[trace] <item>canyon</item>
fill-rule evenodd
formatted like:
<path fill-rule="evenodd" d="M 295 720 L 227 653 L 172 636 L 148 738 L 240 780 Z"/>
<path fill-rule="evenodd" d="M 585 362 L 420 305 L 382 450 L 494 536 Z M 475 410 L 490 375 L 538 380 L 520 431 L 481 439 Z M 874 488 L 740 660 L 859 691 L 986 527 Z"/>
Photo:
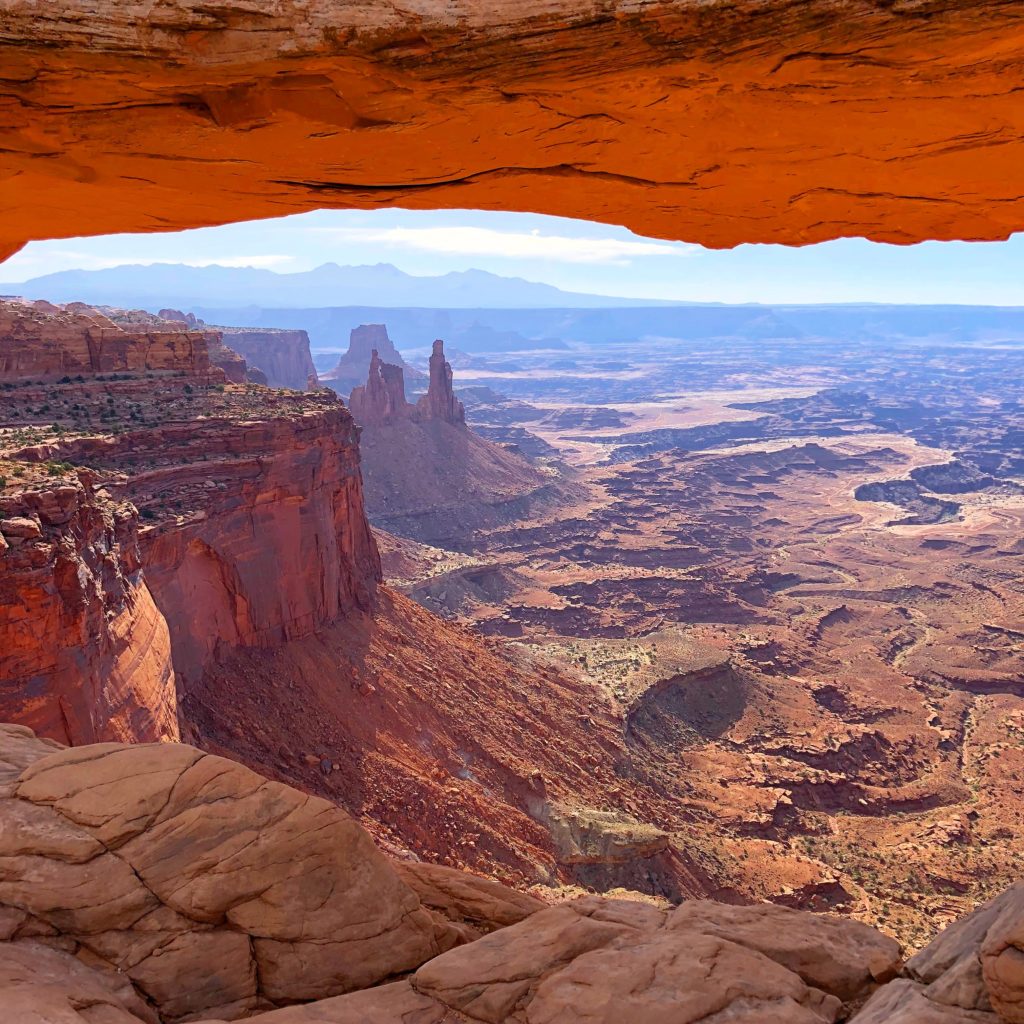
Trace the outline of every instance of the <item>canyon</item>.
<path fill-rule="evenodd" d="M 223 335 L 205 325 L 130 311 L 7 300 L 0 505 L 4 668 L 0 707 L 17 765 L 15 820 L 53 806 L 134 867 L 155 897 L 125 889 L 124 916 L 102 917 L 82 878 L 111 871 L 74 838 L 84 875 L 54 875 L 47 904 L 24 881 L 46 853 L 31 831 L 0 865 L 0 901 L 11 905 L 6 968 L 30 1006 L 39 1006 L 39 971 L 81 987 L 123 1020 L 352 1019 L 530 1020 L 566 1012 L 587 1020 L 582 993 L 604 977 L 599 1003 L 644 1016 L 663 996 L 633 990 L 597 964 L 618 961 L 630 977 L 686 949 L 721 962 L 722 978 L 686 1011 L 728 1004 L 755 1020 L 1013 1021 L 1015 997 L 1002 980 L 1013 953 L 1018 807 L 1019 587 L 1006 570 L 1020 555 L 1013 352 L 954 347 L 895 401 L 886 347 L 834 346 L 829 360 L 798 369 L 785 343 L 652 350 L 584 348 L 571 353 L 494 354 L 455 374 L 435 342 L 425 396 L 407 401 L 402 370 L 371 351 L 367 382 L 344 405 L 330 389 L 284 390 L 232 379 L 208 357 Z M 224 898 L 265 891 L 276 841 L 247 860 L 228 853 L 244 840 L 249 805 L 270 822 L 287 813 L 287 843 L 301 843 L 317 873 L 334 892 L 372 869 L 378 910 L 402 922 L 384 945 L 359 931 L 358 973 L 341 972 L 330 945 L 252 913 L 181 900 L 151 873 L 165 856 L 145 838 L 193 819 L 186 848 L 223 850 L 182 869 L 204 893 L 209 872 L 238 871 Z M 547 492 L 545 502 L 504 502 L 492 519 L 455 523 L 436 543 L 420 518 L 373 507 L 374 458 L 388 458 L 395 490 L 444 510 L 459 444 L 484 451 Z M 340 836 L 326 862 L 301 839 L 305 814 L 327 815 Z M 488 958 L 533 964 L 511 1003 Z M 224 808 L 223 836 L 195 814 L 209 785 Z M 32 789 L 37 753 L 74 789 Z M 117 786 L 152 810 L 108 817 Z M 81 917 L 53 916 L 66 883 L 81 893 Z M 107 805 L 98 818 L 87 786 L 94 758 Z M 779 953 L 768 939 L 783 924 L 805 951 Z M 135 779 L 144 763 L 165 788 L 140 797 Z M 435 442 L 434 479 L 424 473 L 420 430 Z M 217 973 L 193 965 L 215 949 Z M 123 783 L 103 765 L 123 756 Z M 725 996 L 740 974 L 754 987 Z"/>
<path fill-rule="evenodd" d="M 1024 829 L 1021 538 L 1024 519 L 1024 349 L 1012 328 L 962 332 L 947 309 L 912 337 L 875 309 L 823 314 L 791 307 L 670 313 L 591 312 L 595 336 L 542 347 L 543 331 L 472 324 L 460 337 L 486 343 L 448 362 L 436 342 L 415 404 L 407 401 L 401 355 L 358 338 L 360 371 L 347 401 L 319 383 L 303 326 L 213 328 L 171 296 L 144 311 L 2 298 L 0 304 L 0 977 L 5 1011 L 31 1024 L 216 1024 L 246 1018 L 269 1024 L 541 1024 L 565 1020 L 703 1024 L 1021 1024 L 1024 915 L 1018 860 Z M 139 5 L 59 0 L 44 12 L 16 3 L 1 12 L 0 258 L 35 239 L 194 227 L 323 207 L 524 209 L 593 219 L 714 247 L 856 236 L 893 242 L 1006 238 L 1023 225 L 1020 7 L 1004 3 L 583 1 L 327 5 L 310 0 Z"/>

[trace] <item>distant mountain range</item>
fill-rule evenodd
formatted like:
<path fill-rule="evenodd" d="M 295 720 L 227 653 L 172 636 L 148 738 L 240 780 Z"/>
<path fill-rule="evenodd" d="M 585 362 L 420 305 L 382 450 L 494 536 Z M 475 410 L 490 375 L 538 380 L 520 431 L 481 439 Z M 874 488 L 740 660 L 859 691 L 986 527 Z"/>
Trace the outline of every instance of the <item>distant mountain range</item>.
<path fill-rule="evenodd" d="M 328 263 L 302 273 L 279 273 L 264 269 L 158 263 L 147 265 L 124 265 L 102 270 L 69 270 L 41 276 L 19 283 L 0 284 L 0 293 L 56 302 L 76 301 L 145 309 L 173 308 L 258 306 L 264 308 L 298 308 L 351 306 L 447 308 L 594 308 L 672 306 L 678 303 L 567 292 L 546 284 L 474 270 L 434 276 L 412 276 L 389 264 L 350 266 Z"/>

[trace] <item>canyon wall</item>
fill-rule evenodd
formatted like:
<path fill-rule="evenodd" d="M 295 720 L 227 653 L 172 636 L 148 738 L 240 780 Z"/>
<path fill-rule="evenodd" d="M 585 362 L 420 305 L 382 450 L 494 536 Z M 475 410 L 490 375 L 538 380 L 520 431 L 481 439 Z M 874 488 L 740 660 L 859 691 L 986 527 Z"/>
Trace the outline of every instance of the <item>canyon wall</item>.
<path fill-rule="evenodd" d="M 310 352 L 308 334 L 303 330 L 292 330 L 264 328 L 217 327 L 224 344 L 244 358 L 249 367 L 257 369 L 265 375 L 266 383 L 273 387 L 284 387 L 305 391 L 311 382 L 315 385 L 317 376 Z"/>
<path fill-rule="evenodd" d="M 106 482 L 112 492 L 138 506 L 148 524 L 141 533 L 142 565 L 156 601 L 170 626 L 174 662 L 182 688 L 198 678 L 217 651 L 239 646 L 268 647 L 307 635 L 344 613 L 371 609 L 373 591 L 380 576 L 379 558 L 364 515 L 355 426 L 345 409 L 328 392 L 315 409 L 263 409 L 261 418 L 212 418 L 130 433 L 116 438 L 84 438 L 50 444 L 41 449 L 45 457 L 84 463 L 119 477 Z"/>
<path fill-rule="evenodd" d="M 125 323 L 101 328 L 118 336 L 128 366 L 155 351 L 173 355 L 159 364 L 167 373 L 125 372 L 99 380 L 82 374 L 9 387 L 0 392 L 0 422 L 11 426 L 0 448 L 0 532 L 5 536 L 2 629 L 9 632 L 0 661 L 5 718 L 26 722 L 50 736 L 78 743 L 104 738 L 151 739 L 177 736 L 175 685 L 184 692 L 216 655 L 237 646 L 267 647 L 306 635 L 347 614 L 370 611 L 380 572 L 379 558 L 363 509 L 356 426 L 333 392 L 277 392 L 222 384 L 223 376 L 195 375 L 196 353 L 206 353 L 206 335 L 178 327 L 160 333 L 148 319 L 134 331 L 126 313 Z M 30 339 L 24 350 L 35 354 L 35 370 L 69 366 L 91 344 L 95 314 L 10 303 L 9 340 Z M 29 365 L 26 356 L 3 373 L 9 383 Z M 168 348 L 156 350 L 148 341 L 167 336 Z"/>
<path fill-rule="evenodd" d="M 142 571 L 136 510 L 97 489 L 93 473 L 82 471 L 16 493 L 0 494 L 0 720 L 22 722 L 45 736 L 75 744 L 109 740 L 134 741 L 175 740 L 179 737 L 175 685 L 168 625 L 155 605 Z"/>
<path fill-rule="evenodd" d="M 106 0 L 55 0 L 41 19 L 34 4 L 8 4 L 0 20 L 0 64 L 5 68 L 3 145 L 0 149 L 0 256 L 31 239 L 186 228 L 328 207 L 521 209 L 625 225 L 635 232 L 721 247 L 752 241 L 799 244 L 856 235 L 903 244 L 931 238 L 999 239 L 1024 226 L 1024 9 L 1001 0 L 920 0 L 911 5 L 869 0 L 699 2 L 695 0 L 528 0 L 517 4 L 423 0 L 410 7 L 387 0 L 340 4 L 285 0 L 268 8 L 236 0 L 172 0 L 158 9 Z"/>
<path fill-rule="evenodd" d="M 149 323 L 125 326 L 116 323 L 99 311 L 78 303 L 58 307 L 46 302 L 29 303 L 18 300 L 0 301 L 0 337 L 5 342 L 0 349 L 0 380 L 12 382 L 21 379 L 117 373 L 174 372 L 199 377 L 210 371 L 206 335 L 200 330 L 183 330 L 169 323 L 159 327 Z"/>

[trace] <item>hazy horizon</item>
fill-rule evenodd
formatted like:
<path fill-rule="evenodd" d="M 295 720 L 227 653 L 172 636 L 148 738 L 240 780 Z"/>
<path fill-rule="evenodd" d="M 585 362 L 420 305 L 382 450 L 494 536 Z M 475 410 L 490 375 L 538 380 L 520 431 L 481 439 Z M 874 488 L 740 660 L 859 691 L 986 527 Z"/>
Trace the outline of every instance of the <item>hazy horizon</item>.
<path fill-rule="evenodd" d="M 369 212 L 329 210 L 178 232 L 35 241 L 0 265 L 0 282 L 10 285 L 64 270 L 94 270 L 159 263 L 264 269 L 280 274 L 304 273 L 328 262 L 350 267 L 388 264 L 419 278 L 477 269 L 584 294 L 646 300 L 724 303 L 799 304 L 875 303 L 1024 306 L 1024 280 L 1018 271 L 1024 256 L 1024 234 L 1002 242 L 927 242 L 905 247 L 848 238 L 799 248 L 776 245 L 743 245 L 731 250 L 709 250 L 694 244 L 642 237 L 616 226 L 529 214 L 389 209 Z"/>

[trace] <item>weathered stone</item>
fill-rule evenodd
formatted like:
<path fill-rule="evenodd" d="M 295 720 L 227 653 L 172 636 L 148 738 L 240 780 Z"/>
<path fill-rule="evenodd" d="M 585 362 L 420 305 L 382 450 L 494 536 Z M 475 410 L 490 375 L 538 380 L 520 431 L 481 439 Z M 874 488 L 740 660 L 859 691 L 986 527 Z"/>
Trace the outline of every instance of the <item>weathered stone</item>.
<path fill-rule="evenodd" d="M 415 968 L 459 940 L 461 931 L 424 907 L 358 825 L 333 805 L 265 779 L 240 766 L 186 746 L 105 744 L 58 750 L 17 730 L 0 732 L 0 745 L 15 762 L 26 760 L 25 748 L 35 742 L 40 756 L 24 768 L 12 798 L 0 799 L 0 905 L 23 916 L 10 919 L 14 938 L 33 920 L 50 927 L 52 936 L 97 964 L 114 967 L 156 1006 L 165 1023 L 205 1014 L 231 1019 L 279 1004 L 321 998 L 367 986 Z"/>
<path fill-rule="evenodd" d="M 200 331 L 187 331 L 165 324 L 118 325 L 102 313 L 78 302 L 58 307 L 7 300 L 0 302 L 0 381 L 32 378 L 57 378 L 63 375 L 90 375 L 120 372 L 184 372 L 193 376 L 207 374 L 210 370 L 206 336 Z"/>
<path fill-rule="evenodd" d="M 906 244 L 931 238 L 1001 239 L 1024 227 L 1021 10 L 1013 3 L 926 0 L 912 7 L 863 0 L 739 3 L 531 0 L 513 4 L 419 2 L 413 11 L 387 0 L 341 5 L 292 0 L 270 8 L 220 0 L 173 4 L 157 19 L 147 5 L 61 0 L 41 22 L 33 5 L 16 5 L 4 14 L 3 52 L 8 112 L 0 173 L 4 181 L 2 254 L 31 239 L 198 226 L 326 207 L 519 209 L 623 224 L 637 232 L 723 247 L 746 242 L 808 243 L 850 234 Z"/>
<path fill-rule="evenodd" d="M 453 376 L 451 365 L 444 357 L 443 341 L 439 339 L 434 341 L 429 362 L 429 384 L 427 393 L 417 402 L 417 411 L 422 418 L 429 420 L 440 420 L 454 424 L 465 424 L 465 415 L 463 405 L 455 396 L 452 384 Z"/>

